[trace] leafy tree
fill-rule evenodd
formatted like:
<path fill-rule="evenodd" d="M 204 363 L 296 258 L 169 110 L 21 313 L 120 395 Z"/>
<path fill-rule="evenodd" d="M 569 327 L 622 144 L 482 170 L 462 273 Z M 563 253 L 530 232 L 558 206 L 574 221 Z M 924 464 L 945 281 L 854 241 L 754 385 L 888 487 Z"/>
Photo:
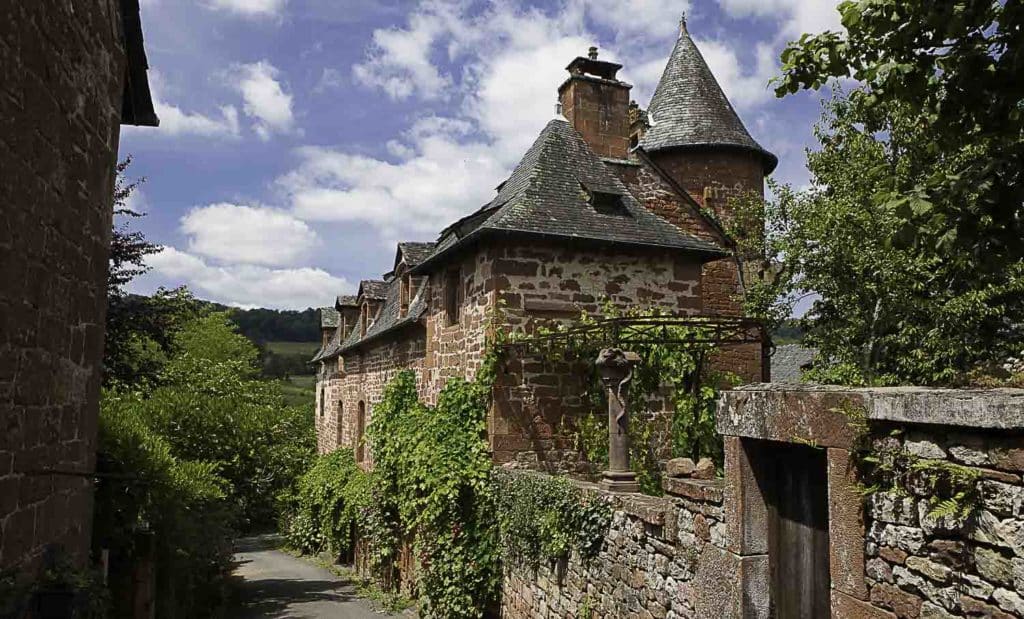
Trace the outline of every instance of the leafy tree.
<path fill-rule="evenodd" d="M 777 86 L 779 96 L 806 88 L 819 89 L 831 79 L 852 77 L 866 86 L 850 97 L 857 106 L 872 112 L 859 118 L 869 132 L 883 131 L 890 120 L 913 110 L 914 136 L 923 140 L 916 146 L 893 140 L 895 145 L 913 147 L 924 156 L 950 164 L 907 177 L 891 177 L 878 184 L 875 200 L 896 215 L 902 240 L 924 253 L 937 253 L 950 260 L 965 260 L 989 274 L 1008 269 L 1018 273 L 1024 254 L 1024 181 L 1024 79 L 1024 6 L 1019 1 L 989 0 L 863 0 L 842 2 L 839 7 L 845 31 L 803 36 L 783 51 L 783 75 Z"/>
<path fill-rule="evenodd" d="M 920 124 L 916 113 L 894 108 L 879 120 L 880 109 L 862 105 L 859 97 L 837 97 L 827 104 L 816 134 L 822 148 L 807 155 L 814 187 L 801 193 L 773 185 L 774 200 L 766 205 L 750 200 L 739 209 L 761 209 L 766 222 L 766 255 L 774 260 L 762 269 L 765 277 L 752 285 L 747 301 L 749 313 L 774 318 L 789 315 L 797 298 L 812 291 L 818 295 L 803 326 L 806 331 L 803 342 L 820 349 L 813 378 L 830 382 L 885 384 L 908 382 L 928 384 L 955 383 L 980 364 L 1005 359 L 1019 342 L 1008 327 L 1007 316 L 1020 316 L 1024 277 L 1019 273 L 986 274 L 964 255 L 950 259 L 950 252 L 924 251 L 917 245 L 898 242 L 904 222 L 900 212 L 875 199 L 879 189 L 893 182 L 905 184 L 930 172 L 956 167 L 960 160 L 955 155 L 930 153 L 926 141 L 927 128 Z M 884 136 L 872 131 L 871 126 L 883 126 Z"/>
<path fill-rule="evenodd" d="M 159 377 L 158 386 L 147 393 L 123 394 L 122 398 L 130 398 L 150 427 L 170 444 L 172 453 L 179 457 L 217 462 L 220 474 L 230 483 L 229 497 L 234 503 L 243 528 L 259 527 L 273 523 L 277 510 L 277 494 L 291 486 L 293 481 L 305 468 L 315 448 L 311 406 L 288 407 L 278 383 L 259 380 L 258 353 L 253 344 L 236 332 L 224 313 L 214 313 L 192 320 L 175 336 L 172 356 Z"/>
<path fill-rule="evenodd" d="M 119 225 L 115 220 L 112 236 L 107 286 L 108 298 L 104 363 L 104 382 L 107 386 L 114 384 L 153 383 L 167 360 L 175 334 L 182 324 L 198 315 L 199 308 L 190 293 L 184 287 L 172 290 L 161 289 L 150 297 L 129 294 L 124 287 L 133 279 L 149 270 L 145 263 L 146 257 L 159 252 L 161 247 L 147 241 L 142 232 L 131 229 L 130 222 L 145 215 L 129 208 L 128 203 L 130 197 L 146 179 L 129 180 L 125 176 L 132 161 L 129 157 L 117 164 L 114 197 L 114 215 L 123 219 Z"/>
<path fill-rule="evenodd" d="M 979 368 L 993 368 L 1024 347 L 1024 206 L 1024 121 L 1021 79 L 1022 7 L 1019 2 L 984 1 L 862 0 L 839 5 L 845 31 L 806 35 L 786 48 L 777 95 L 817 88 L 851 76 L 863 86 L 829 104 L 817 133 L 822 148 L 808 157 L 815 188 L 802 195 L 780 187 L 776 200 L 767 207 L 768 256 L 781 262 L 762 269 L 770 285 L 753 285 L 752 310 L 776 320 L 801 291 L 821 294 L 812 311 L 807 341 L 821 349 L 818 378 L 855 382 L 957 383 Z M 785 294 L 782 305 L 772 303 L 777 292 Z"/>

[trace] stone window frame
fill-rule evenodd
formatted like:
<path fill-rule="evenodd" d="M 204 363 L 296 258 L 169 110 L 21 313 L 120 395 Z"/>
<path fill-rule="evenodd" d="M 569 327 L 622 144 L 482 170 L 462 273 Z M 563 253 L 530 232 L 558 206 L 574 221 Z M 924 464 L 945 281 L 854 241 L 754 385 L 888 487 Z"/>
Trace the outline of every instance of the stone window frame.
<path fill-rule="evenodd" d="M 365 400 L 359 400 L 357 407 L 354 431 L 353 448 L 356 463 L 363 463 L 366 457 L 364 439 L 366 423 L 366 416 L 367 406 Z"/>
<path fill-rule="evenodd" d="M 343 421 L 344 417 L 344 402 L 343 398 L 338 398 L 337 403 L 337 410 L 335 418 L 336 420 L 336 427 L 335 434 L 338 447 L 342 445 L 343 435 L 343 429 L 344 425 Z"/>
<path fill-rule="evenodd" d="M 412 276 L 407 272 L 401 275 L 400 288 L 399 317 L 405 317 L 408 313 L 412 298 Z"/>
<path fill-rule="evenodd" d="M 444 304 L 445 324 L 449 327 L 458 325 L 461 317 L 461 308 L 463 301 L 462 283 L 464 279 L 463 269 L 460 265 L 446 269 L 444 275 L 445 280 L 443 288 L 444 296 Z"/>

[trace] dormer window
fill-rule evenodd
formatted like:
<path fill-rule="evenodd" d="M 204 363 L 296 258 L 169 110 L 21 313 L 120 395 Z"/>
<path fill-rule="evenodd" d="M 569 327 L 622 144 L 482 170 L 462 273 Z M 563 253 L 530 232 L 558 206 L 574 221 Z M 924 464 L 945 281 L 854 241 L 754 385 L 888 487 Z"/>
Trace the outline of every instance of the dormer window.
<path fill-rule="evenodd" d="M 402 276 L 400 284 L 400 299 L 399 316 L 404 317 L 408 314 L 409 306 L 410 306 L 413 292 L 411 276 L 407 273 Z"/>
<path fill-rule="evenodd" d="M 462 299 L 461 290 L 462 275 L 460 268 L 456 267 L 448 270 L 445 274 L 445 281 L 444 292 L 446 324 L 450 326 L 457 324 L 460 317 L 460 307 Z"/>
<path fill-rule="evenodd" d="M 624 198 L 622 194 L 600 189 L 596 189 L 588 187 L 582 183 L 579 183 L 585 200 L 600 214 L 623 217 L 630 217 L 631 214 L 625 205 Z"/>

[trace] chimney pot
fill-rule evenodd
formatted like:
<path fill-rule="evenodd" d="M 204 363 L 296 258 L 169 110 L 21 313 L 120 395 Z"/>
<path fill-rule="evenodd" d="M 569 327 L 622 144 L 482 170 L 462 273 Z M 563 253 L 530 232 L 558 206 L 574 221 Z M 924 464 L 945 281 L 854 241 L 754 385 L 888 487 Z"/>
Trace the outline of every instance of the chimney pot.
<path fill-rule="evenodd" d="M 597 60 L 598 56 L 598 48 L 595 46 L 591 46 L 589 49 L 588 53 L 588 57 L 592 60 Z"/>

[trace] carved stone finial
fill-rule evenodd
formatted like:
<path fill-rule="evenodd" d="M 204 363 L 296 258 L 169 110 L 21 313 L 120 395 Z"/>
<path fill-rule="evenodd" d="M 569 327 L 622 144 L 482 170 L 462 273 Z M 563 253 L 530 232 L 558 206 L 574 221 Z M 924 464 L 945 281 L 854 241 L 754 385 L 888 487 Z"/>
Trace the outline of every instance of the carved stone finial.
<path fill-rule="evenodd" d="M 684 34 L 688 32 L 687 27 L 687 18 L 685 10 L 681 15 L 680 22 L 680 34 Z"/>

